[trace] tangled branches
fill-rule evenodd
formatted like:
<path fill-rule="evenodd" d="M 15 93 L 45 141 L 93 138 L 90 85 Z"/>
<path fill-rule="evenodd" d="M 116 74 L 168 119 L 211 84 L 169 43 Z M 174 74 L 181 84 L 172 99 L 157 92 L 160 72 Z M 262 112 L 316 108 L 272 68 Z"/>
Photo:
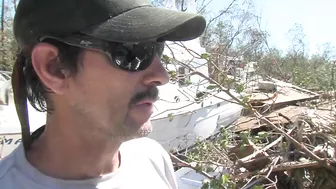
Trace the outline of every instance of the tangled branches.
<path fill-rule="evenodd" d="M 266 124 L 266 127 L 246 131 L 241 131 L 237 132 L 223 128 L 218 135 L 204 141 L 199 141 L 195 147 L 181 154 L 172 155 L 177 167 L 188 167 L 192 168 L 197 172 L 202 174 L 211 181 L 204 182 L 204 188 L 209 188 L 210 184 L 214 188 L 281 188 L 285 189 L 290 188 L 311 188 L 315 189 L 330 188 L 336 188 L 335 152 L 336 146 L 334 133 L 336 131 L 333 125 L 326 125 L 318 124 L 321 118 L 318 114 L 310 115 L 302 112 L 284 124 L 275 124 L 266 116 L 262 116 L 256 112 L 257 119 Z M 216 176 L 211 175 L 211 173 L 216 172 Z"/>

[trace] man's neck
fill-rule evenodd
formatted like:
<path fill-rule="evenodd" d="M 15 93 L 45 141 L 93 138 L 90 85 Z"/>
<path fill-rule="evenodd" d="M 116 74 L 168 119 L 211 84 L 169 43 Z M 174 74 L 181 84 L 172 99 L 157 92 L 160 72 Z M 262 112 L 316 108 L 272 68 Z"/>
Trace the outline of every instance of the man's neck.
<path fill-rule="evenodd" d="M 45 130 L 41 135 L 41 136 L 34 141 L 31 149 L 27 153 L 27 159 L 31 164 L 43 173 L 49 176 L 62 179 L 70 180 L 76 180 L 93 178 L 113 172 L 120 166 L 120 159 L 119 148 L 122 143 L 113 143 L 94 136 L 83 136 L 80 131 L 72 130 L 70 125 L 53 125 L 53 123 L 47 123 Z M 68 126 L 66 130 L 61 128 L 67 127 Z"/>

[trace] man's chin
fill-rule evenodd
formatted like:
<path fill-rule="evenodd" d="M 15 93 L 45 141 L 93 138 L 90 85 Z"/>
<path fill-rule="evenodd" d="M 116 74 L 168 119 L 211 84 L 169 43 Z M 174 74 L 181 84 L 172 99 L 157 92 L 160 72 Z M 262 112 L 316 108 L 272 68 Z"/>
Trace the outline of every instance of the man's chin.
<path fill-rule="evenodd" d="M 152 125 L 150 120 L 149 120 L 142 124 L 138 124 L 132 123 L 134 124 L 128 124 L 124 136 L 125 136 L 125 140 L 135 139 L 136 138 L 147 137 L 152 131 L 153 130 Z"/>
<path fill-rule="evenodd" d="M 143 137 L 147 136 L 151 133 L 153 129 L 152 124 L 150 120 L 147 121 L 142 125 L 138 131 L 139 136 Z"/>

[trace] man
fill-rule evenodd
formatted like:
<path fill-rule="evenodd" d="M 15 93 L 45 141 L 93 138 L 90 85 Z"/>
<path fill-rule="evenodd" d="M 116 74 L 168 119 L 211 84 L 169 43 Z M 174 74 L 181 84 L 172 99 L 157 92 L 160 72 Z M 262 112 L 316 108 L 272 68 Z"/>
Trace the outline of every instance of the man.
<path fill-rule="evenodd" d="M 135 188 L 158 189 L 172 189 L 177 187 L 171 162 L 168 154 L 158 143 L 145 137 L 153 129 L 149 120 L 153 110 L 153 104 L 158 98 L 158 86 L 166 84 L 168 80 L 168 74 L 160 62 L 164 41 L 181 41 L 193 39 L 201 35 L 205 28 L 205 19 L 198 15 L 156 8 L 145 0 L 20 0 L 14 20 L 14 34 L 20 48 L 18 58 L 13 70 L 12 81 L 15 102 L 22 127 L 23 144 L 0 162 L 0 187 L 6 189 L 94 189 L 131 189 Z M 30 135 L 26 98 L 37 109 L 47 112 L 47 124 Z"/>

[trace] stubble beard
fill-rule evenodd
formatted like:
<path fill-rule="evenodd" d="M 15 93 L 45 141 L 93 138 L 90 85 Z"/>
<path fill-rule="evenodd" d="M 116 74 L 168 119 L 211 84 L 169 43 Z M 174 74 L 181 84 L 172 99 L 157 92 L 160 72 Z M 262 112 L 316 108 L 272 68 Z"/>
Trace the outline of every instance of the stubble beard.
<path fill-rule="evenodd" d="M 85 106 L 83 108 L 82 104 L 74 103 L 73 106 L 75 109 L 83 119 L 92 120 L 97 124 L 86 128 L 80 128 L 85 129 L 87 133 L 97 137 L 101 136 L 102 137 L 112 141 L 124 142 L 130 140 L 143 137 L 147 137 L 151 133 L 153 129 L 150 120 L 149 120 L 140 126 L 134 121 L 129 116 L 127 112 L 124 119 L 120 119 L 117 122 L 116 118 L 124 116 L 120 115 L 107 118 L 101 117 L 97 110 L 91 107 Z"/>
<path fill-rule="evenodd" d="M 151 121 L 148 121 L 145 123 L 140 127 L 136 127 L 133 125 L 124 124 L 122 128 L 123 128 L 122 131 L 123 129 L 122 133 L 120 133 L 121 138 L 120 138 L 123 142 L 134 139 L 138 138 L 147 137 L 153 130 L 152 126 L 150 122 Z"/>

